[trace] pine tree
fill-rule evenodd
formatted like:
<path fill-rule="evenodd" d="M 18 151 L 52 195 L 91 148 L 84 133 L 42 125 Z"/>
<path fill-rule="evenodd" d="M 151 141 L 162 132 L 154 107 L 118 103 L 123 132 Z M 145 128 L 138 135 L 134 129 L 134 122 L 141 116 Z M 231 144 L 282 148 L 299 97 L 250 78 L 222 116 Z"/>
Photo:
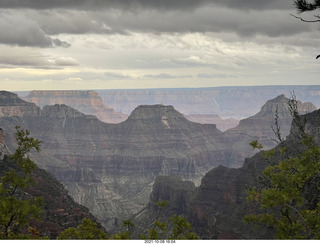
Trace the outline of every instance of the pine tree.
<path fill-rule="evenodd" d="M 36 166 L 27 154 L 29 152 L 34 149 L 40 152 L 40 147 L 41 141 L 30 137 L 30 133 L 28 130 L 24 130 L 17 126 L 16 129 L 16 139 L 18 147 L 13 155 L 9 157 L 10 168 L 0 179 L 0 238 L 5 239 L 27 238 L 27 236 L 22 235 L 22 228 L 28 226 L 30 220 L 34 218 L 40 219 L 41 207 L 43 201 L 41 198 L 37 198 L 27 195 L 24 190 L 29 186 L 34 184 L 31 174 Z"/>
<path fill-rule="evenodd" d="M 293 101 L 291 105 L 293 117 L 293 121 L 299 129 L 299 133 L 294 135 L 294 139 L 300 142 L 295 151 L 297 155 L 293 156 L 287 153 L 289 151 L 288 144 L 282 143 L 275 149 L 265 152 L 262 151 L 262 145 L 256 141 L 251 143 L 252 147 L 261 151 L 263 156 L 270 164 L 262 173 L 259 177 L 260 181 L 264 183 L 260 186 L 258 185 L 250 190 L 248 200 L 257 203 L 261 213 L 248 215 L 244 219 L 249 222 L 258 222 L 274 228 L 276 232 L 275 239 L 320 239 L 320 148 L 315 142 L 312 136 L 305 132 L 305 119 L 298 114 Z M 274 159 L 278 160 L 274 163 Z M 279 154 L 281 159 L 279 161 Z"/>

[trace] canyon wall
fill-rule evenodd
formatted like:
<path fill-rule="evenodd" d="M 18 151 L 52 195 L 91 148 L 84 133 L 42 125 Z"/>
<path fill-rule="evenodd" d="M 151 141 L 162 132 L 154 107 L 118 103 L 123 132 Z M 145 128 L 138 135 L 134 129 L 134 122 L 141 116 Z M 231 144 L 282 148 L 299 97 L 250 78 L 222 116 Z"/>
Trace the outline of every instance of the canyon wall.
<path fill-rule="evenodd" d="M 95 116 L 102 121 L 109 123 L 119 123 L 125 120 L 129 116 L 119 112 L 115 112 L 114 110 L 103 103 L 103 101 L 97 92 L 93 91 L 78 91 L 60 90 L 58 91 L 31 91 L 27 96 L 23 97 L 23 100 L 34 103 L 42 108 L 47 105 L 64 104 L 74 108 L 82 113 Z"/>
<path fill-rule="evenodd" d="M 130 90 L 97 90 L 104 102 L 106 104 L 119 112 L 130 114 L 136 106 L 143 104 L 156 104 L 173 105 L 177 110 L 186 115 L 195 114 L 217 114 L 223 118 L 229 118 L 242 119 L 253 115 L 257 113 L 267 100 L 272 99 L 277 96 L 283 94 L 290 98 L 293 92 L 299 100 L 306 102 L 312 102 L 315 106 L 320 107 L 320 86 L 263 86 L 243 87 L 224 87 L 171 89 L 152 89 Z"/>
<path fill-rule="evenodd" d="M 158 211 L 156 207 L 156 202 L 165 200 L 169 202 L 168 206 L 163 212 L 166 218 L 173 214 L 181 214 L 187 217 L 187 221 L 191 222 L 198 235 L 205 239 L 273 239 L 275 231 L 272 227 L 252 223 L 248 224 L 243 219 L 245 215 L 255 213 L 262 213 L 264 210 L 254 204 L 247 201 L 248 194 L 247 190 L 254 186 L 259 186 L 259 179 L 258 177 L 265 168 L 270 165 L 260 152 L 245 160 L 244 164 L 241 168 L 233 169 L 222 166 L 217 167 L 211 170 L 202 178 L 200 186 L 196 188 L 191 183 L 172 176 L 165 176 L 156 179 L 150 197 L 150 201 L 147 208 L 135 218 L 136 224 L 143 226 L 147 219 L 153 218 Z M 297 134 L 301 130 L 292 122 L 291 132 L 285 141 L 280 145 L 278 149 L 284 147 L 288 149 L 284 155 L 279 153 L 274 158 L 275 162 L 281 161 L 284 157 L 288 158 L 297 156 L 299 152 L 305 151 L 305 146 L 297 138 Z M 320 109 L 306 115 L 306 124 L 303 125 L 305 132 L 312 135 L 316 143 L 320 146 Z M 308 192 L 307 187 L 304 187 L 304 191 Z M 315 194 L 314 188 L 311 194 Z M 184 198 L 179 197 L 182 193 Z"/>
<path fill-rule="evenodd" d="M 0 127 L 6 130 L 6 143 L 9 149 L 13 151 L 16 146 L 14 136 L 14 128 L 17 124 L 31 131 L 31 136 L 43 141 L 41 153 L 35 153 L 31 155 L 39 166 L 47 170 L 66 186 L 68 191 L 77 202 L 86 206 L 108 229 L 146 207 L 156 177 L 162 175 L 178 174 L 183 180 L 191 180 L 198 186 L 202 177 L 210 170 L 220 165 L 227 167 L 241 167 L 245 159 L 253 154 L 249 143 L 254 139 L 267 141 L 269 134 L 264 134 L 270 127 L 265 118 L 273 118 L 276 104 L 284 104 L 289 100 L 282 96 L 268 102 L 262 109 L 262 114 L 243 122 L 233 131 L 220 132 L 215 125 L 194 123 L 188 120 L 172 106 L 159 105 L 143 105 L 136 107 L 125 121 L 118 124 L 108 124 L 101 121 L 94 116 L 82 113 L 66 105 L 47 105 L 41 109 L 34 104 L 23 101 L 16 95 L 11 93 L 0 92 L 1 111 L 10 111 L 0 115 Z M 9 108 L 16 106 L 20 112 L 17 113 Z M 278 116 L 287 118 L 287 114 L 281 112 Z M 252 133 L 260 131 L 256 136 Z M 279 111 L 282 105 L 278 105 Z"/>

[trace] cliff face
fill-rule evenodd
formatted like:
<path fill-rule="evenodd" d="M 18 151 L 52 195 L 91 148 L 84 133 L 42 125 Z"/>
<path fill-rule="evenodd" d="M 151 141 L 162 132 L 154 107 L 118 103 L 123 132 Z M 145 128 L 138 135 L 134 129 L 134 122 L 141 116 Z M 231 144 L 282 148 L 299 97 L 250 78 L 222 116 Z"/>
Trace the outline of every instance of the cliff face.
<path fill-rule="evenodd" d="M 105 105 L 103 101 L 97 92 L 93 91 L 62 91 L 31 91 L 28 96 L 22 98 L 26 101 L 34 103 L 41 108 L 47 105 L 64 104 L 74 108 L 82 113 L 95 116 L 102 121 L 108 123 L 119 123 L 125 120 L 129 116 L 122 113 L 116 112 L 111 108 Z"/>
<path fill-rule="evenodd" d="M 176 202 L 175 205 L 184 204 L 183 211 L 178 213 L 184 214 L 192 224 L 198 234 L 207 239 L 272 239 L 274 231 L 270 228 L 248 224 L 243 221 L 244 216 L 259 210 L 246 201 L 247 196 L 247 190 L 256 184 L 256 176 L 264 170 L 269 165 L 264 159 L 260 152 L 252 157 L 245 160 L 243 167 L 237 169 L 233 169 L 222 166 L 217 167 L 208 172 L 203 178 L 199 187 L 195 189 L 190 188 L 186 196 L 190 196 L 187 201 L 184 199 L 178 199 L 168 193 L 174 192 L 176 188 L 175 196 L 186 190 L 182 187 L 188 182 L 181 182 L 174 184 L 168 184 L 173 181 L 168 177 L 164 177 L 160 180 L 156 180 L 150 200 L 149 207 L 145 212 L 148 216 L 152 216 L 155 210 L 151 207 L 159 200 L 166 200 Z M 320 109 L 306 115 L 305 131 L 312 134 L 316 142 L 320 145 L 320 127 L 319 123 L 320 115 Z M 291 133 L 280 147 L 285 146 L 289 149 L 287 152 L 288 156 L 296 156 L 299 151 L 305 148 L 297 142 L 296 135 L 298 130 L 295 124 L 292 122 Z M 175 211 L 169 211 L 169 215 L 175 213 Z M 169 210 L 173 209 L 169 204 Z M 296 148 L 291 149 L 293 144 Z"/>
<path fill-rule="evenodd" d="M 40 109 L 34 104 L 30 104 L 26 103 L 20 99 L 17 95 L 9 92 L 4 91 L 0 91 L 0 117 L 13 117 L 18 116 L 20 117 L 25 115 L 36 116 L 39 114 Z"/>
<path fill-rule="evenodd" d="M 156 89 L 134 90 L 97 90 L 105 103 L 112 107 L 117 111 L 130 114 L 137 105 L 146 104 L 158 104 L 173 105 L 177 110 L 186 115 L 195 114 L 217 114 L 222 117 L 230 117 L 238 119 L 246 118 L 257 113 L 267 100 L 269 100 L 279 95 L 284 94 L 288 97 L 292 97 L 290 93 L 294 91 L 297 97 L 303 101 L 308 101 L 320 108 L 320 86 L 254 86 L 252 87 L 220 87 L 204 88 L 174 89 Z"/>
<path fill-rule="evenodd" d="M 238 167 L 242 166 L 244 159 L 253 154 L 248 142 L 254 139 L 249 135 L 240 137 L 231 133 L 224 133 L 218 130 L 215 125 L 200 124 L 189 121 L 171 106 L 157 105 L 146 105 L 138 106 L 124 122 L 117 124 L 105 124 L 94 116 L 88 116 L 66 105 L 52 105 L 39 108 L 35 114 L 24 113 L 20 116 L 0 116 L 0 126 L 6 130 L 6 141 L 9 149 L 15 149 L 14 126 L 19 125 L 30 130 L 33 137 L 37 138 L 43 142 L 41 154 L 33 154 L 32 156 L 39 166 L 47 170 L 55 177 L 62 182 L 75 200 L 89 208 L 107 228 L 113 227 L 118 218 L 127 218 L 144 207 L 149 197 L 155 178 L 161 175 L 178 174 L 185 180 L 192 180 L 197 186 L 206 172 L 220 165 L 231 167 Z M 21 103 L 20 110 L 28 111 L 36 105 L 16 99 L 17 103 Z M 242 134 L 251 133 L 247 128 Z M 259 123 L 266 123 L 262 118 Z M 262 133 L 261 138 L 266 135 Z"/>
<path fill-rule="evenodd" d="M 37 228 L 41 234 L 47 236 L 51 239 L 55 239 L 62 231 L 70 227 L 75 227 L 81 223 L 83 218 L 87 218 L 98 223 L 98 227 L 102 228 L 101 224 L 97 220 L 89 211 L 89 209 L 75 202 L 60 182 L 59 182 L 43 169 L 36 168 L 32 174 L 32 178 L 36 181 L 34 185 L 26 189 L 26 193 L 30 196 L 39 196 L 43 197 L 44 203 L 41 215 L 41 221 L 33 220 L 31 222 L 31 226 Z M 11 169 L 12 166 L 7 157 L 0 158 L 0 177 L 6 172 Z M 1 150 L 1 143 L 0 146 L 0 150 L 4 155 L 8 155 L 7 150 Z"/>
<path fill-rule="evenodd" d="M 46 169 L 65 185 L 76 201 L 86 206 L 108 227 L 113 226 L 115 218 L 127 217 L 142 208 L 148 199 L 155 177 L 162 174 L 177 173 L 185 179 L 189 179 L 199 183 L 200 178 L 210 169 L 220 164 L 232 166 L 240 164 L 242 155 L 236 155 L 228 150 L 223 133 L 218 130 L 215 125 L 203 125 L 191 122 L 186 119 L 171 106 L 156 105 L 150 106 L 140 106 L 134 110 L 127 120 L 119 124 L 105 124 L 93 116 L 89 116 L 65 105 L 55 105 L 44 107 L 36 116 L 6 117 L 0 117 L 0 123 L 7 131 L 8 148 L 14 148 L 14 126 L 19 125 L 30 130 L 33 136 L 43 142 L 41 155 L 34 153 L 33 157 L 38 165 Z M 25 102 L 25 106 L 34 106 Z"/>
<path fill-rule="evenodd" d="M 222 119 L 219 115 L 215 114 L 191 114 L 189 115 L 185 115 L 185 117 L 189 120 L 197 123 L 206 124 L 215 124 L 220 131 L 225 131 L 232 128 L 236 127 L 239 123 L 239 120 L 234 119 L 232 118 L 226 119 Z"/>
<path fill-rule="evenodd" d="M 289 110 L 288 105 L 289 99 L 284 96 L 285 95 L 281 95 L 273 99 L 267 101 L 261 108 L 260 112 L 248 118 L 244 119 L 240 121 L 238 126 L 234 128 L 227 130 L 225 134 L 228 136 L 232 137 L 234 142 L 232 146 L 236 150 L 245 150 L 244 146 L 245 148 L 253 140 L 257 140 L 263 144 L 265 149 L 270 149 L 276 145 L 276 142 L 272 139 L 277 139 L 272 129 L 272 127 L 276 130 L 275 123 L 275 117 L 277 112 L 279 127 L 281 132 L 281 136 L 285 139 L 289 135 L 291 126 L 292 116 Z M 301 101 L 297 101 L 297 104 L 299 113 L 303 114 L 312 112 L 316 110 L 316 106 L 309 102 L 303 104 Z"/>

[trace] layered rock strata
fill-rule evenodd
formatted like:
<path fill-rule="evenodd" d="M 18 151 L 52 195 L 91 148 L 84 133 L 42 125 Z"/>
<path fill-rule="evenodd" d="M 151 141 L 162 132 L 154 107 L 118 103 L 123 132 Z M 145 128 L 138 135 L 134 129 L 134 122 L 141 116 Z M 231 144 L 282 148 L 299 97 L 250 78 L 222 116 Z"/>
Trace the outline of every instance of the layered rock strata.
<path fill-rule="evenodd" d="M 154 206 L 156 202 L 165 200 L 169 202 L 168 208 L 164 212 L 167 218 L 173 214 L 182 214 L 186 216 L 189 222 L 191 222 L 198 235 L 205 239 L 273 239 L 274 231 L 272 228 L 262 225 L 258 225 L 245 223 L 243 219 L 245 215 L 263 211 L 247 201 L 248 194 L 247 190 L 257 185 L 257 176 L 269 165 L 260 152 L 252 157 L 245 160 L 243 167 L 237 169 L 233 169 L 222 166 L 217 167 L 208 172 L 203 178 L 199 187 L 197 188 L 192 187 L 192 182 L 184 182 L 172 176 L 166 176 L 156 180 L 150 198 L 149 207 L 136 218 L 137 224 L 141 224 L 149 216 L 154 217 L 157 210 Z M 297 136 L 300 130 L 296 124 L 292 123 L 291 132 L 287 138 L 279 147 L 287 147 L 286 157 L 290 156 L 294 157 L 305 148 L 299 141 Z M 320 109 L 306 115 L 306 124 L 303 125 L 305 132 L 312 135 L 316 143 L 320 144 L 320 127 L 319 123 L 320 115 Z M 274 160 L 278 161 L 282 160 L 279 153 Z M 309 193 L 307 188 L 303 188 L 306 194 L 314 194 L 314 191 Z M 182 193 L 186 197 L 178 198 Z M 315 189 L 319 184 L 318 182 Z"/>
<path fill-rule="evenodd" d="M 320 85 L 314 86 L 273 86 L 231 87 L 192 88 L 160 89 L 128 90 L 97 90 L 105 103 L 117 111 L 130 114 L 137 105 L 146 104 L 158 104 L 173 105 L 177 110 L 186 115 L 195 114 L 217 114 L 222 117 L 242 119 L 256 114 L 266 101 L 274 98 L 279 95 L 284 94 L 288 97 L 294 92 L 297 97 L 303 101 L 308 101 L 320 108 Z"/>
<path fill-rule="evenodd" d="M 148 200 L 155 178 L 161 175 L 178 174 L 185 180 L 191 180 L 198 186 L 201 178 L 210 170 L 220 165 L 231 167 L 241 167 L 245 158 L 253 154 L 249 144 L 252 139 L 264 138 L 265 134 L 253 138 L 247 128 L 241 133 L 222 132 L 213 125 L 195 123 L 188 120 L 172 106 L 156 105 L 139 105 L 124 122 L 117 124 L 106 124 L 91 115 L 86 115 L 66 105 L 59 105 L 45 106 L 41 109 L 33 104 L 21 100 L 15 95 L 11 93 L 1 93 L 3 100 L 2 110 L 6 110 L 6 104 L 18 106 L 21 113 L 7 113 L 0 117 L 0 127 L 5 128 L 7 135 L 6 141 L 9 149 L 15 149 L 14 126 L 19 125 L 30 130 L 33 136 L 43 141 L 41 154 L 34 153 L 32 156 L 39 166 L 47 170 L 65 185 L 67 189 L 75 200 L 89 208 L 108 229 L 112 227 L 123 218 L 127 218 L 144 208 Z M 265 120 L 263 115 L 260 120 L 261 128 L 265 128 Z M 265 113 L 273 113 L 272 109 L 266 109 Z M 259 130 L 259 126 L 254 129 Z"/>
<path fill-rule="evenodd" d="M 23 100 L 34 103 L 42 108 L 47 105 L 64 104 L 74 108 L 82 113 L 95 116 L 102 121 L 108 123 L 119 123 L 127 119 L 128 115 L 119 112 L 115 112 L 114 110 L 103 103 L 103 101 L 97 92 L 93 91 L 84 91 L 62 90 L 57 91 L 32 91 L 25 97 L 23 97 Z"/>
<path fill-rule="evenodd" d="M 47 236 L 51 239 L 55 239 L 64 230 L 71 227 L 76 227 L 81 223 L 83 218 L 88 218 L 97 223 L 99 228 L 104 229 L 94 216 L 89 211 L 89 209 L 75 202 L 63 185 L 54 178 L 46 171 L 37 167 L 36 167 L 32 174 L 35 184 L 27 188 L 23 194 L 29 197 L 42 197 L 44 202 L 42 209 L 40 221 L 34 219 L 30 221 L 30 226 L 38 229 L 42 236 Z M 8 157 L 9 155 L 7 150 L 2 150 L 1 145 L 5 145 L 0 143 L 0 153 L 7 156 L 0 158 L 0 176 L 1 176 L 12 168 L 12 162 L 8 161 Z"/>

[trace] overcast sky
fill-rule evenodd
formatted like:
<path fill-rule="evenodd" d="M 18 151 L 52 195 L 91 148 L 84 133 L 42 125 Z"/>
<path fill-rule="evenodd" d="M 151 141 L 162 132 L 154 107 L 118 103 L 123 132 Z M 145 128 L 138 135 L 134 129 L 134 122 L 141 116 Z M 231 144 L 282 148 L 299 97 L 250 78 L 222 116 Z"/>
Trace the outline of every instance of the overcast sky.
<path fill-rule="evenodd" d="M 206 87 L 223 86 L 320 84 L 320 60 L 314 59 L 320 52 L 320 23 L 306 23 L 294 18 L 290 14 L 298 15 L 293 5 L 293 0 L 158 0 L 0 0 L 0 90 L 79 89 L 109 89 L 183 87 Z M 310 19 L 318 12 L 300 16 Z"/>

